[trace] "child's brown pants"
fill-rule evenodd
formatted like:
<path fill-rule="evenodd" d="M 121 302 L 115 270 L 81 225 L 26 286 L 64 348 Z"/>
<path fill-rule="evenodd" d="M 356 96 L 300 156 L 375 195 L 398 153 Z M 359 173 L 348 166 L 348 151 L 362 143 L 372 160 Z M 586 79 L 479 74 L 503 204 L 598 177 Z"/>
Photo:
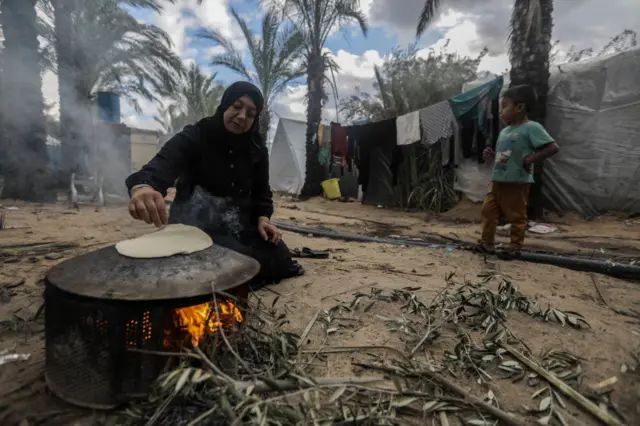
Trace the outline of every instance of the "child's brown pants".
<path fill-rule="evenodd" d="M 494 244 L 496 229 L 500 215 L 503 214 L 511 224 L 511 228 L 510 235 L 512 248 L 516 249 L 520 249 L 524 241 L 527 221 L 527 206 L 530 184 L 497 182 L 492 182 L 489 187 L 489 191 L 485 197 L 482 208 L 482 228 L 481 243 L 486 244 Z"/>

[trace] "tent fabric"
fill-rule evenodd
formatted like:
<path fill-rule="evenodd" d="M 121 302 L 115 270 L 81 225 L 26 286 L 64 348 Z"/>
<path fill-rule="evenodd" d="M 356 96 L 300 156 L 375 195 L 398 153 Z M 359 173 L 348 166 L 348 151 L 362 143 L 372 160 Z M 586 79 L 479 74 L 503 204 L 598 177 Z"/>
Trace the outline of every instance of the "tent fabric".
<path fill-rule="evenodd" d="M 561 152 L 546 161 L 543 170 L 543 195 L 550 208 L 561 212 L 574 211 L 586 217 L 591 217 L 608 212 L 640 213 L 640 116 L 640 48 L 634 48 L 611 55 L 553 67 L 549 83 L 549 92 L 545 127 L 558 143 Z M 457 188 L 470 200 L 480 200 L 484 197 L 491 174 L 491 168 L 465 160 L 457 166 Z M 480 83 L 472 82 L 465 85 L 465 89 L 479 87 Z"/>
<path fill-rule="evenodd" d="M 305 183 L 306 169 L 306 122 L 293 120 L 280 117 L 274 137 L 270 155 L 270 168 L 269 172 L 270 183 L 272 190 L 291 194 L 295 195 L 299 195 Z"/>
<path fill-rule="evenodd" d="M 640 118 L 640 48 L 635 48 L 609 56 L 560 66 L 558 71 L 552 74 L 547 109 L 546 128 L 557 141 L 560 147 L 560 153 L 546 161 L 543 170 L 543 195 L 556 211 L 575 211 L 586 217 L 591 217 L 611 211 L 630 213 L 640 213 Z"/>

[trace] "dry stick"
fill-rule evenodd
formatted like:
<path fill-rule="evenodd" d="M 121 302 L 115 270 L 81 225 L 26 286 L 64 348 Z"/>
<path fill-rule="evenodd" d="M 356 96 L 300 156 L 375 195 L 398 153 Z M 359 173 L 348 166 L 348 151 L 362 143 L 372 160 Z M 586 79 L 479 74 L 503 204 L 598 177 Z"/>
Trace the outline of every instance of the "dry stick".
<path fill-rule="evenodd" d="M 511 354 L 515 358 L 546 380 L 588 412 L 609 426 L 623 426 L 623 424 L 606 412 L 600 410 L 598 406 L 579 393 L 559 379 L 537 364 L 535 361 L 531 360 L 509 345 L 501 341 L 500 346 Z"/>
<path fill-rule="evenodd" d="M 455 383 L 436 373 L 427 370 L 423 370 L 415 372 L 406 372 L 399 369 L 362 363 L 354 363 L 351 364 L 365 368 L 374 369 L 402 376 L 419 377 L 426 376 L 429 378 L 461 396 L 470 404 L 483 409 L 507 425 L 514 426 L 523 426 L 525 425 L 507 413 L 492 405 L 471 394 Z"/>
<path fill-rule="evenodd" d="M 268 383 L 260 380 L 252 381 L 236 381 L 232 382 L 237 391 L 244 391 L 252 386 L 253 392 L 260 393 L 272 391 L 284 391 L 311 388 L 318 386 L 338 386 L 366 384 L 377 382 L 386 381 L 384 378 L 376 377 L 360 377 L 332 378 L 324 378 L 310 379 L 310 383 L 290 380 L 273 380 Z"/>
<path fill-rule="evenodd" d="M 304 343 L 308 335 L 316 321 L 319 315 L 322 310 L 318 309 L 315 314 L 310 321 L 300 337 L 299 342 L 300 342 L 300 346 L 304 345 Z"/>
<path fill-rule="evenodd" d="M 597 292 L 599 297 L 605 306 L 609 308 L 616 313 L 620 315 L 627 316 L 633 318 L 640 319 L 640 313 L 632 311 L 630 312 L 622 309 L 610 307 L 600 291 L 595 275 L 592 273 L 589 274 Z"/>
<path fill-rule="evenodd" d="M 603 303 L 604 305 L 608 307 L 608 304 L 602 294 L 600 290 L 594 274 L 593 273 L 589 273 L 590 277 L 593 283 L 597 293 L 600 299 Z"/>
<path fill-rule="evenodd" d="M 336 347 L 318 348 L 306 350 L 301 351 L 301 353 L 314 353 L 329 354 L 334 353 L 355 352 L 365 350 L 388 350 L 393 352 L 399 355 L 404 359 L 406 359 L 406 355 L 401 351 L 395 348 L 389 346 L 373 345 L 364 345 L 360 346 L 346 346 Z"/>
<path fill-rule="evenodd" d="M 339 296 L 365 288 L 370 287 L 376 286 L 378 285 L 377 281 L 372 283 L 367 284 L 357 287 L 338 293 L 326 296 L 321 298 L 321 301 L 331 298 Z M 350 272 L 352 271 L 344 269 L 346 270 L 344 271 Z"/>

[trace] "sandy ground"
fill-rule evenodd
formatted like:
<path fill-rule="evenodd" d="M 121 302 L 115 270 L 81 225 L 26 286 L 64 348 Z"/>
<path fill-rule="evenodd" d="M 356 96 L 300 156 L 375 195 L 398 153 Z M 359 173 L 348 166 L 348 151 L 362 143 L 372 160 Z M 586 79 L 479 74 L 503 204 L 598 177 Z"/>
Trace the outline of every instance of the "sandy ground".
<path fill-rule="evenodd" d="M 617 375 L 619 380 L 612 396 L 629 420 L 628 425 L 640 424 L 640 384 L 636 376 L 621 373 L 622 364 L 633 364 L 631 353 L 640 351 L 640 318 L 616 313 L 613 309 L 640 313 L 640 283 L 542 265 L 492 260 L 488 265 L 481 257 L 462 250 L 413 248 L 371 243 L 352 243 L 285 233 L 286 242 L 292 248 L 335 249 L 327 260 L 300 260 L 307 272 L 304 276 L 289 280 L 258 293 L 268 301 L 278 295 L 278 304 L 288 313 L 291 330 L 301 333 L 317 312 L 351 300 L 355 291 L 369 292 L 374 287 L 389 290 L 410 286 L 420 287 L 418 294 L 427 303 L 446 285 L 444 277 L 454 271 L 458 280 L 473 279 L 489 269 L 513 280 L 525 296 L 567 311 L 579 311 L 588 321 L 593 329 L 577 330 L 538 320 L 516 313 L 508 314 L 511 330 L 524 338 L 535 354 L 550 349 L 568 350 L 584 358 L 585 386 Z M 0 245 L 45 241 L 74 242 L 80 247 L 64 251 L 62 259 L 48 259 L 44 256 L 26 257 L 15 263 L 0 263 L 0 348 L 31 355 L 29 360 L 0 365 L 0 425 L 25 424 L 75 424 L 68 419 L 83 414 L 48 395 L 43 378 L 44 356 L 44 315 L 37 315 L 42 304 L 43 278 L 49 268 L 64 259 L 150 231 L 150 226 L 129 219 L 125 206 L 115 206 L 99 210 L 87 205 L 77 211 L 62 205 L 32 205 L 4 200 L 0 212 L 6 215 L 6 229 L 0 232 Z M 400 235 L 433 239 L 437 234 L 474 242 L 479 236 L 479 206 L 465 203 L 440 216 L 384 210 L 352 203 L 331 202 L 319 199 L 302 202 L 279 198 L 276 219 L 283 222 L 365 235 L 387 236 Z M 551 220 L 560 229 L 553 234 L 529 238 L 527 245 L 539 250 L 574 252 L 640 257 L 640 220 L 616 216 L 604 217 L 589 222 L 573 217 L 565 216 Z M 399 346 L 398 337 L 388 332 L 375 314 L 393 315 L 393 306 L 382 306 L 366 313 L 354 313 L 326 340 L 318 321 L 308 336 L 310 346 L 379 345 Z M 477 394 L 492 390 L 505 410 L 523 414 L 521 405 L 536 406 L 531 396 L 534 390 L 523 383 L 497 380 L 488 385 L 479 386 L 460 376 L 460 382 Z M 320 370 L 335 376 L 351 376 L 359 372 L 351 361 L 364 359 L 364 353 L 328 355 L 318 361 L 324 363 Z M 594 425 L 599 424 L 574 405 L 567 408 L 568 422 L 573 425 Z M 444 343 L 435 343 L 433 353 L 442 353 Z"/>

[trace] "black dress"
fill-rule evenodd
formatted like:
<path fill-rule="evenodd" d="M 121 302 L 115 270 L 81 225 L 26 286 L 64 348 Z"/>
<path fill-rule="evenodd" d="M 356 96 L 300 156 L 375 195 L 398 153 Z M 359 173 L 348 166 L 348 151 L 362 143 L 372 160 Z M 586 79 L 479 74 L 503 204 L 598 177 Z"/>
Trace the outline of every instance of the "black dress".
<path fill-rule="evenodd" d="M 176 197 L 170 209 L 169 223 L 179 223 L 195 226 L 208 233 L 215 243 L 256 259 L 261 265 L 261 272 L 251 283 L 252 289 L 301 274 L 303 269 L 292 259 L 288 247 L 282 242 L 276 245 L 261 239 L 257 227 L 259 217 L 271 217 L 274 210 L 269 181 L 268 151 L 264 145 L 256 145 L 252 140 L 230 134 L 214 124 L 215 117 L 209 117 L 189 126 L 169 140 L 155 157 L 139 171 L 127 177 L 126 184 L 130 191 L 135 185 L 148 184 L 165 196 L 169 187 L 176 186 Z"/>

